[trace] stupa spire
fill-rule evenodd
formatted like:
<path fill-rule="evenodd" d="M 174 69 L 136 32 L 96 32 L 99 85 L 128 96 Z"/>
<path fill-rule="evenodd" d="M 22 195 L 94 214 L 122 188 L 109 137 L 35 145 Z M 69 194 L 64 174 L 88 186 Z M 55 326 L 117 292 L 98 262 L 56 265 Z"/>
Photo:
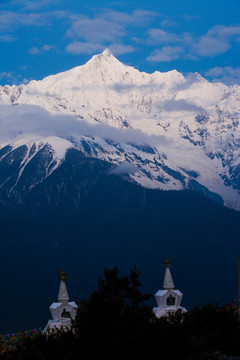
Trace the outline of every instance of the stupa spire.
<path fill-rule="evenodd" d="M 174 289 L 175 288 L 172 277 L 170 270 L 170 266 L 171 264 L 169 259 L 167 257 L 164 264 L 166 269 L 165 271 L 165 275 L 164 279 L 163 288 L 167 290 L 172 289 Z"/>
<path fill-rule="evenodd" d="M 58 302 L 64 303 L 69 302 L 69 297 L 68 292 L 66 286 L 66 274 L 62 269 L 59 274 L 60 284 L 58 296 Z"/>

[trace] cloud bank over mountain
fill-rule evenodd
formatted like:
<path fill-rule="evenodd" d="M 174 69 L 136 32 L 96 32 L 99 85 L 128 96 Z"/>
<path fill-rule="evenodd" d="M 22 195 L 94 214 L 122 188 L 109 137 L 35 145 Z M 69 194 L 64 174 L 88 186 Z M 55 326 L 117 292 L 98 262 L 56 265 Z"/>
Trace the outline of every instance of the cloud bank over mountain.
<path fill-rule="evenodd" d="M 159 145 L 166 146 L 172 144 L 172 141 L 163 135 L 153 135 L 149 136 L 140 130 L 134 129 L 127 129 L 123 131 L 120 131 L 116 128 L 102 123 L 90 124 L 86 121 L 77 119 L 75 117 L 68 115 L 52 114 L 44 109 L 37 106 L 30 105 L 12 106 L 4 105 L 0 107 L 0 113 L 1 117 L 0 122 L 0 142 L 11 142 L 18 141 L 27 137 L 29 140 L 39 138 L 54 136 L 66 139 L 74 137 L 78 138 L 82 136 L 93 137 L 98 137 L 104 139 L 110 139 L 120 143 L 133 143 L 137 145 L 149 144 L 153 146 Z"/>

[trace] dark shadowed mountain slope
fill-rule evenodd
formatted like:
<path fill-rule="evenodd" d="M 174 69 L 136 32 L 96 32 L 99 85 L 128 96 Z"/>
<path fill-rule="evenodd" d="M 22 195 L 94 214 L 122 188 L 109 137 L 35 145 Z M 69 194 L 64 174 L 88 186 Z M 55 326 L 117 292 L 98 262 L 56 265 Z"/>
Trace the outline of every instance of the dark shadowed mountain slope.
<path fill-rule="evenodd" d="M 43 182 L 26 194 L 15 203 L 2 194 L 0 210 L 1 227 L 0 250 L 0 279 L 2 295 L 0 302 L 0 316 L 1 332 L 22 330 L 29 327 L 44 326 L 50 315 L 48 308 L 57 297 L 58 285 L 57 274 L 62 267 L 67 272 L 70 297 L 86 298 L 91 290 L 95 288 L 97 276 L 102 275 L 104 267 L 112 267 L 118 265 L 122 273 L 126 273 L 135 263 L 140 272 L 144 290 L 153 294 L 162 286 L 164 269 L 163 263 L 167 255 L 171 260 L 173 277 L 176 287 L 184 293 L 183 304 L 188 308 L 198 303 L 212 302 L 227 303 L 237 295 L 236 270 L 236 258 L 240 252 L 239 237 L 240 214 L 229 209 L 195 192 L 189 191 L 162 191 L 144 188 L 119 176 L 111 174 L 112 165 L 101 160 L 85 157 L 81 152 L 73 150 L 68 153 L 66 160 Z"/>

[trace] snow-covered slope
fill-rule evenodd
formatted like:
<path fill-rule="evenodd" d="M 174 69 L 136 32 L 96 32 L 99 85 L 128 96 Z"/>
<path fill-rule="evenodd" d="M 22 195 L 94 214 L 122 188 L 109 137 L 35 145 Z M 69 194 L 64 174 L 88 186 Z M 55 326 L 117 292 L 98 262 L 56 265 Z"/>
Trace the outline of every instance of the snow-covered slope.
<path fill-rule="evenodd" d="M 174 70 L 166 73 L 156 72 L 152 74 L 143 73 L 118 61 L 108 49 L 101 54 L 94 56 L 86 64 L 56 75 L 49 76 L 40 81 L 31 81 L 28 85 L 14 86 L 5 86 L 0 88 L 0 96 L 1 126 L 5 128 L 4 135 L 0 136 L 0 169 L 10 168 L 14 154 L 20 147 L 25 149 L 21 159 L 14 171 L 2 172 L 0 179 L 0 187 L 10 196 L 36 155 L 43 148 L 48 150 L 48 161 L 42 165 L 45 169 L 41 176 L 34 176 L 25 189 L 29 190 L 45 179 L 63 162 L 67 149 L 73 147 L 82 151 L 85 155 L 98 158 L 113 164 L 112 172 L 121 175 L 146 187 L 168 190 L 194 189 L 218 200 L 222 198 L 225 205 L 240 210 L 240 87 L 236 85 L 228 87 L 220 83 L 210 83 L 198 74 L 192 74 L 186 77 Z"/>

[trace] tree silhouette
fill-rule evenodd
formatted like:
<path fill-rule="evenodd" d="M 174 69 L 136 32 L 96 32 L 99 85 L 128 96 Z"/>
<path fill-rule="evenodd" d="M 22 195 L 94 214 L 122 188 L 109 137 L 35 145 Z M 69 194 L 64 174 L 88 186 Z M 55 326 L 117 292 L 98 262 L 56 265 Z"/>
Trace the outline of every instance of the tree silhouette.
<path fill-rule="evenodd" d="M 78 338 L 81 343 L 81 347 L 84 352 L 84 356 L 91 359 L 95 356 L 100 356 L 100 354 L 106 358 L 113 358 L 113 354 L 116 359 L 127 358 L 131 354 L 135 356 L 137 352 L 141 352 L 146 351 L 144 344 L 151 325 L 151 321 L 154 317 L 151 309 L 144 304 L 153 295 L 143 294 L 140 290 L 141 283 L 139 279 L 139 273 L 135 268 L 131 270 L 129 276 L 119 276 L 119 269 L 116 267 L 110 270 L 104 269 L 104 279 L 99 278 L 98 283 L 98 289 L 92 292 L 89 299 L 80 303 L 74 326 L 75 331 Z"/>

